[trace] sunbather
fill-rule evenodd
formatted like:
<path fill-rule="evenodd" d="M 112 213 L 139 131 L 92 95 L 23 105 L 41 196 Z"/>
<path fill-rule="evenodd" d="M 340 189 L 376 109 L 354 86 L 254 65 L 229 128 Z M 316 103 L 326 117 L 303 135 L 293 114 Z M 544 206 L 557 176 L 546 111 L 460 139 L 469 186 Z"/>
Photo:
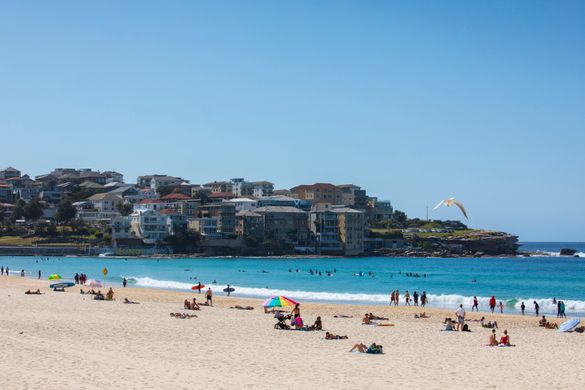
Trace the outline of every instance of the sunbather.
<path fill-rule="evenodd" d="M 322 330 L 322 323 L 321 318 L 319 315 L 316 320 L 312 326 L 311 325 L 312 330 Z"/>
<path fill-rule="evenodd" d="M 25 294 L 30 295 L 42 295 L 42 294 L 38 288 L 37 290 L 33 292 L 34 291 L 28 290 L 26 291 Z"/>
<path fill-rule="evenodd" d="M 389 318 L 378 316 L 376 316 L 371 313 L 369 313 L 369 316 L 370 320 L 388 320 Z"/>
<path fill-rule="evenodd" d="M 370 317 L 368 313 L 367 312 L 362 320 L 362 324 L 364 325 L 368 325 L 372 324 L 371 318 Z"/>
<path fill-rule="evenodd" d="M 191 304 L 191 309 L 194 310 L 200 310 L 200 308 L 196 301 L 196 298 L 193 298 L 193 300 Z"/>
<path fill-rule="evenodd" d="M 507 330 L 504 330 L 504 334 L 503 335 L 500 339 L 500 341 L 499 345 L 502 346 L 511 346 L 510 339 Z"/>
<path fill-rule="evenodd" d="M 329 340 L 333 340 L 348 339 L 348 336 L 343 336 L 337 335 L 327 332 L 326 331 L 325 339 Z"/>
<path fill-rule="evenodd" d="M 354 345 L 350 351 L 351 352 L 355 351 L 356 350 L 361 353 L 376 354 L 382 354 L 383 352 L 383 347 L 380 345 L 375 344 L 377 343 L 373 343 L 368 347 L 366 347 L 366 345 L 362 343 L 359 343 Z"/>
<path fill-rule="evenodd" d="M 245 306 L 245 307 L 243 306 L 237 305 L 233 307 L 229 307 L 232 309 L 245 310 L 254 310 L 254 307 L 250 306 Z"/>
<path fill-rule="evenodd" d="M 193 314 L 182 313 L 176 312 L 178 313 L 170 313 L 170 316 L 175 318 L 186 319 L 194 318 L 198 318 L 197 315 Z"/>
<path fill-rule="evenodd" d="M 425 312 L 418 314 L 414 314 L 414 318 L 431 318 L 431 316 L 427 315 L 426 312 Z"/>
<path fill-rule="evenodd" d="M 139 302 L 133 301 L 128 300 L 128 298 L 124 298 L 124 299 L 123 303 L 126 304 L 139 304 Z"/>
<path fill-rule="evenodd" d="M 334 318 L 353 318 L 353 316 L 342 314 L 337 314 L 339 315 L 334 315 Z"/>
<path fill-rule="evenodd" d="M 499 343 L 498 343 L 496 335 L 496 330 L 494 329 L 492 329 L 492 332 L 489 339 L 489 346 L 498 346 Z"/>
<path fill-rule="evenodd" d="M 106 300 L 111 301 L 113 300 L 114 296 L 114 292 L 112 288 L 109 288 L 109 289 L 106 295 Z"/>

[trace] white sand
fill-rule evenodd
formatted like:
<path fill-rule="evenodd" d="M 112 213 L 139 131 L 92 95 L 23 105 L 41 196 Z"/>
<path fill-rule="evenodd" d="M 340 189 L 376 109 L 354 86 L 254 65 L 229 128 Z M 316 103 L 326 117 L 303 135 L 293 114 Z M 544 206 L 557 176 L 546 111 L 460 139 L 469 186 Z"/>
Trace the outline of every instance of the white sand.
<path fill-rule="evenodd" d="M 275 319 L 263 313 L 257 300 L 216 297 L 216 308 L 203 307 L 197 318 L 183 320 L 169 317 L 169 312 L 182 311 L 183 299 L 200 295 L 149 289 L 116 289 L 116 302 L 95 301 L 72 288 L 67 294 L 48 291 L 48 282 L 1 276 L 0 281 L 0 389 L 100 388 L 145 389 L 195 388 L 222 389 L 232 388 L 275 389 L 384 389 L 408 387 L 415 388 L 582 388 L 585 381 L 585 334 L 563 334 L 537 327 L 537 318 L 503 315 L 487 316 L 500 322 L 499 336 L 505 327 L 509 330 L 514 348 L 483 347 L 491 331 L 471 322 L 472 333 L 439 332 L 442 320 L 448 311 L 427 309 L 432 319 L 413 319 L 413 313 L 421 310 L 414 308 L 365 307 L 340 305 L 302 304 L 302 315 L 306 323 L 312 323 L 317 315 L 321 315 L 325 329 L 334 333 L 349 336 L 349 340 L 324 341 L 325 332 L 280 331 L 273 329 Z M 390 317 L 394 327 L 361 326 L 361 315 L 367 311 Z M 385 355 L 370 355 L 347 352 L 357 342 L 383 344 Z M 235 304 L 256 306 L 252 312 L 228 309 Z M 39 287 L 46 295 L 23 295 L 25 290 Z M 121 302 L 123 296 L 140 301 L 141 305 L 126 305 Z M 333 318 L 334 313 L 352 314 L 358 317 L 351 319 Z M 480 319 L 481 313 L 470 317 Z"/>

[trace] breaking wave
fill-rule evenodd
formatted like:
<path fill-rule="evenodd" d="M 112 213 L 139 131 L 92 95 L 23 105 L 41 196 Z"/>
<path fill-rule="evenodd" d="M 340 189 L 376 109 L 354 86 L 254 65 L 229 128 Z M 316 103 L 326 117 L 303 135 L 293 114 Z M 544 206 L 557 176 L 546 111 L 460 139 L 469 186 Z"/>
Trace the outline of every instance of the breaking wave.
<path fill-rule="evenodd" d="M 273 295 L 284 295 L 297 300 L 320 301 L 335 303 L 384 304 L 389 304 L 389 294 L 344 293 L 340 292 L 319 292 L 249 287 L 234 285 L 229 286 L 235 288 L 233 295 L 264 298 Z M 505 307 L 504 312 L 519 311 L 523 301 L 525 304 L 527 313 L 534 313 L 533 301 L 539 304 L 541 313 L 556 313 L 557 307 L 550 298 L 518 297 L 502 301 Z M 454 308 L 461 304 L 469 310 L 473 304 L 474 297 L 455 294 L 427 294 L 429 306 L 449 308 Z M 188 283 L 154 279 L 147 277 L 129 277 L 129 283 L 140 287 L 185 290 L 191 291 L 191 287 L 197 283 Z M 573 313 L 585 313 L 585 301 L 565 300 L 566 311 Z M 488 310 L 490 297 L 478 297 L 480 310 Z M 228 286 L 217 284 L 206 285 L 216 291 L 221 291 Z M 403 304 L 403 295 L 401 295 L 401 304 Z"/>

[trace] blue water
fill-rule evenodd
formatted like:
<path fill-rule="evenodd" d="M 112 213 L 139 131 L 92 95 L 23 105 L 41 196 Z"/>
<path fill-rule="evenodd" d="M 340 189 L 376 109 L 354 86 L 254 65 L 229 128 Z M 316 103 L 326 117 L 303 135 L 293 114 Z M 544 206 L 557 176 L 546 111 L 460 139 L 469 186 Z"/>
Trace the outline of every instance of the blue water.
<path fill-rule="evenodd" d="M 39 257 L 0 257 L 0 265 L 10 267 L 12 276 L 24 268 L 28 277 L 35 277 L 40 269 L 44 280 L 51 273 L 59 273 L 65 278 L 72 278 L 75 273 L 85 273 L 91 278 L 103 279 L 101 271 L 105 266 L 109 270 L 107 283 L 120 284 L 123 277 L 128 278 L 131 285 L 191 291 L 192 286 L 200 282 L 220 293 L 228 283 L 236 289 L 234 295 L 257 297 L 266 297 L 272 294 L 283 294 L 299 300 L 323 301 L 341 303 L 388 304 L 390 290 L 399 289 L 403 298 L 404 291 L 426 291 L 431 306 L 454 307 L 460 303 L 470 306 L 474 295 L 480 299 L 480 305 L 485 308 L 491 295 L 504 302 L 508 311 L 517 311 L 523 300 L 530 312 L 534 300 L 538 301 L 544 314 L 554 312 L 553 296 L 565 301 L 568 313 L 585 314 L 585 258 L 552 257 L 476 258 L 453 259 L 433 258 L 354 258 L 290 259 L 224 258 L 174 259 L 135 259 Z M 564 245 L 585 252 L 585 244 Z M 310 275 L 309 270 L 321 271 L 321 275 Z M 420 277 L 406 276 L 412 273 Z"/>

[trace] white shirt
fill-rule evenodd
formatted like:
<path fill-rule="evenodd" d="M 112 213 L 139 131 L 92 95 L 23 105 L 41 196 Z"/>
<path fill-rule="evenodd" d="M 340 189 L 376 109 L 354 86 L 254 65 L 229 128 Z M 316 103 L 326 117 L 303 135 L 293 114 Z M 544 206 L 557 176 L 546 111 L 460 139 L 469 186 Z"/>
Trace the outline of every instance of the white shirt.
<path fill-rule="evenodd" d="M 461 307 L 459 308 L 458 308 L 455 314 L 459 317 L 465 317 L 465 310 Z"/>

